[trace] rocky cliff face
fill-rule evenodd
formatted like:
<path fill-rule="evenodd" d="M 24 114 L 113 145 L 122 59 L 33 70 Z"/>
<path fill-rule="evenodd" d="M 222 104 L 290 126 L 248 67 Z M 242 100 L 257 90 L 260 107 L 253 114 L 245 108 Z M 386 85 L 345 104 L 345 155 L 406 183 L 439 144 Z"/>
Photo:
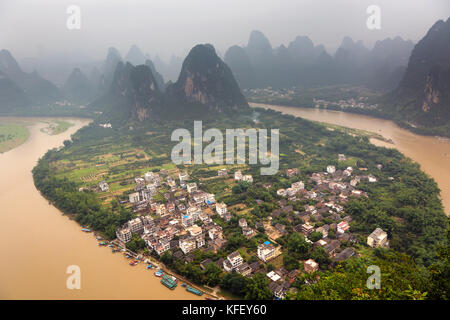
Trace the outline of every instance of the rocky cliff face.
<path fill-rule="evenodd" d="M 165 90 L 166 85 L 163 77 L 156 69 L 154 64 L 150 59 L 146 59 L 145 64 L 146 65 L 149 67 L 154 77 L 157 84 L 159 90 L 164 92 Z"/>
<path fill-rule="evenodd" d="M 124 64 L 121 61 L 117 66 L 114 76 L 113 82 L 111 86 L 109 94 L 114 99 L 116 99 L 116 107 L 123 108 L 128 114 L 132 118 L 142 121 L 148 119 L 153 116 L 161 104 L 161 93 L 159 90 L 150 68 L 145 65 L 134 66 L 129 63 Z M 122 106 L 117 106 L 117 104 L 122 104 Z"/>
<path fill-rule="evenodd" d="M 402 119 L 414 122 L 420 125 L 427 126 L 440 126 L 450 123 L 450 18 L 445 22 L 441 20 L 435 23 L 420 42 L 413 49 L 406 71 L 397 89 L 385 96 L 387 108 L 393 108 Z"/>
<path fill-rule="evenodd" d="M 109 91 L 101 98 L 92 103 L 91 107 L 97 110 L 101 110 L 110 118 L 132 119 L 140 121 L 152 119 L 171 117 L 192 117 L 209 115 L 213 112 L 220 112 L 234 109 L 240 107 L 248 107 L 247 101 L 240 91 L 239 87 L 230 69 L 217 55 L 212 45 L 198 45 L 192 49 L 185 60 L 177 82 L 168 84 L 165 93 L 160 89 L 162 77 L 157 73 L 151 61 L 147 61 L 146 65 L 133 66 L 133 64 L 118 62 Z"/>
<path fill-rule="evenodd" d="M 242 106 L 247 107 L 248 103 L 242 94 L 230 68 L 218 57 L 213 46 L 208 44 L 195 46 L 190 52 L 183 63 L 181 72 L 177 82 L 167 88 L 167 101 L 172 101 L 171 105 L 178 104 L 188 109 L 190 105 L 201 106 L 209 110 L 222 111 L 226 109 L 230 109 L 237 108 Z"/>

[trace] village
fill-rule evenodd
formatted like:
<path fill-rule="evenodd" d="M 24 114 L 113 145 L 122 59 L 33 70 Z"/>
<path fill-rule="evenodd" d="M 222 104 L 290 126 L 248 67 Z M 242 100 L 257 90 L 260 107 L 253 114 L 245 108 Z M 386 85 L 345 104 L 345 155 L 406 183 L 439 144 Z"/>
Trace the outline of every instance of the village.
<path fill-rule="evenodd" d="M 323 88 L 320 92 L 316 89 L 308 89 L 300 87 L 294 87 L 287 89 L 280 89 L 268 87 L 266 88 L 245 89 L 244 92 L 250 101 L 257 103 L 262 103 L 286 105 L 293 105 L 305 107 L 345 110 L 359 109 L 364 110 L 378 110 L 379 107 L 377 103 L 373 103 L 370 99 L 375 93 L 364 88 L 356 87 L 345 88 L 335 87 L 331 87 Z"/>
<path fill-rule="evenodd" d="M 216 260 L 206 259 L 199 264 L 204 271 L 209 263 L 214 263 L 225 272 L 235 272 L 249 278 L 258 273 L 264 273 L 270 281 L 269 289 L 273 292 L 274 299 L 283 299 L 289 290 L 296 290 L 290 287 L 301 273 L 315 274 L 322 266 L 312 258 L 302 260 L 300 268 L 288 271 L 282 265 L 276 268 L 269 264 L 286 250 L 276 240 L 289 232 L 300 233 L 311 246 L 323 248 L 331 261 L 336 264 L 358 254 L 353 246 L 359 241 L 352 233 L 350 226 L 353 218 L 345 213 L 344 205 L 352 197 L 367 197 L 366 193 L 356 188 L 360 182 L 377 183 L 377 178 L 372 174 L 364 175 L 365 168 L 337 170 L 335 165 L 327 165 L 326 171 L 313 173 L 308 178 L 311 188 L 307 190 L 303 181 L 293 182 L 289 188 L 276 190 L 278 209 L 274 210 L 266 219 L 248 221 L 244 218 L 237 217 L 235 212 L 230 211 L 226 203 L 216 201 L 216 195 L 202 191 L 186 171 L 178 171 L 176 178 L 163 169 L 158 172 L 147 172 L 141 177 L 136 177 L 134 189 L 122 203 L 131 206 L 137 217 L 129 221 L 115 231 L 117 238 L 124 247 L 136 235 L 143 239 L 148 250 L 156 257 L 160 257 L 166 252 L 170 252 L 174 259 L 186 263 L 194 261 L 194 251 L 221 253 L 223 257 Z M 238 219 L 238 224 L 243 236 L 248 240 L 262 234 L 266 240 L 257 244 L 256 252 L 249 256 L 248 251 L 243 255 L 241 250 L 226 251 L 227 238 L 222 228 L 233 219 Z M 225 167 L 217 171 L 216 179 L 228 179 L 232 177 L 235 183 L 254 184 L 254 177 L 239 170 L 230 173 Z M 372 247 L 389 247 L 388 234 L 377 227 L 367 238 L 367 246 Z M 290 228 L 276 221 L 281 214 L 288 215 L 289 219 L 301 222 Z M 293 180 L 300 172 L 297 168 L 283 170 L 284 176 Z M 302 206 L 302 211 L 294 210 L 293 203 L 306 200 L 313 204 Z M 107 192 L 109 187 L 107 182 L 103 181 L 99 185 L 99 192 Z M 345 161 L 345 155 L 340 154 L 338 160 Z M 166 192 L 160 197 L 158 192 L 164 188 Z M 264 184 L 265 189 L 271 188 L 271 184 Z M 382 165 L 377 165 L 378 170 L 382 170 Z"/>

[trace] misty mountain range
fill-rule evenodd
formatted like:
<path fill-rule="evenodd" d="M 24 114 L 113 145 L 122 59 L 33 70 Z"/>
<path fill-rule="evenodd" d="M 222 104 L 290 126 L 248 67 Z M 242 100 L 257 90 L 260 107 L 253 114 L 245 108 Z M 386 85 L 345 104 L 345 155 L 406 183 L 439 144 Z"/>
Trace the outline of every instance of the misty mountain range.
<path fill-rule="evenodd" d="M 130 117 L 140 120 L 151 118 L 166 111 L 178 111 L 185 114 L 209 110 L 222 111 L 239 106 L 248 105 L 239 88 L 311 86 L 349 84 L 360 85 L 388 92 L 380 100 L 381 110 L 393 118 L 424 126 L 450 126 L 450 19 L 436 22 L 421 41 L 415 45 L 398 37 L 378 41 L 370 51 L 361 41 L 354 41 L 346 36 L 334 55 L 330 55 L 322 45 L 315 45 L 307 36 L 298 36 L 286 46 L 272 47 L 268 39 L 260 31 L 252 31 L 246 47 L 232 46 L 226 51 L 223 62 L 211 45 L 199 45 L 194 47 L 183 62 L 174 57 L 168 68 L 157 56 L 152 60 L 134 44 L 123 59 L 118 49 L 109 48 L 105 60 L 101 66 L 92 68 L 90 74 L 84 74 L 80 68 L 73 69 L 61 89 L 35 72 L 25 73 L 8 50 L 0 50 L 0 110 L 36 104 L 50 104 L 62 99 L 108 111 L 124 111 Z M 170 68 L 174 82 L 165 80 Z"/>
<path fill-rule="evenodd" d="M 372 50 L 365 47 L 362 41 L 354 41 L 349 37 L 345 37 L 336 52 L 333 56 L 328 53 L 323 45 L 314 45 L 311 39 L 306 36 L 298 36 L 286 46 L 282 45 L 274 49 L 263 33 L 259 31 L 252 31 L 246 47 L 232 46 L 225 54 L 225 61 L 233 71 L 239 83 L 242 88 L 257 88 L 266 87 L 283 88 L 297 86 L 344 84 L 352 84 L 365 85 L 371 88 L 385 90 L 393 89 L 399 82 L 408 62 L 409 57 L 414 46 L 413 42 L 404 40 L 400 37 L 390 38 L 377 42 Z"/>
<path fill-rule="evenodd" d="M 231 69 L 241 88 L 251 88 L 272 86 L 282 88 L 301 85 L 362 84 L 375 89 L 390 90 L 394 89 L 404 73 L 413 44 L 411 41 L 404 41 L 399 37 L 378 41 L 372 50 L 367 49 L 360 40 L 356 42 L 348 37 L 344 38 L 341 45 L 332 57 L 322 45 L 315 45 L 307 36 L 298 36 L 287 47 L 283 45 L 274 49 L 267 38 L 260 31 L 252 31 L 246 47 L 233 46 L 226 51 L 224 59 Z M 65 99 L 77 103 L 87 103 L 105 94 L 111 86 L 117 64 L 129 62 L 134 66 L 144 64 L 149 66 L 160 91 L 164 91 L 168 78 L 177 81 L 183 60 L 173 55 L 169 63 L 165 63 L 156 55 L 153 60 L 137 46 L 133 44 L 123 59 L 118 50 L 113 47 L 109 48 L 105 60 L 100 66 L 92 68 L 89 74 L 84 74 L 81 67 L 77 67 L 71 72 L 63 85 L 59 88 L 39 75 L 37 72 L 25 73 L 7 49 L 0 52 L 0 71 L 24 91 L 17 99 L 3 97 L 4 106 L 9 99 L 11 107 L 19 101 L 24 105 L 27 100 L 36 104 L 47 104 L 59 99 Z M 25 94 L 25 98 L 20 96 Z"/>

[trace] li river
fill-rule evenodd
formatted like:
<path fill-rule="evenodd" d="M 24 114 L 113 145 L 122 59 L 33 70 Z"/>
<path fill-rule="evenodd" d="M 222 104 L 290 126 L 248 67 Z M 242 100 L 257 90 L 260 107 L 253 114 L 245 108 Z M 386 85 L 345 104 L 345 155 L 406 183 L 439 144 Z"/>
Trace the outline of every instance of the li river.
<path fill-rule="evenodd" d="M 173 291 L 163 286 L 151 270 L 147 270 L 143 264 L 131 267 L 121 253 L 112 254 L 110 248 L 98 246 L 93 234 L 83 233 L 79 225 L 62 214 L 45 200 L 36 189 L 33 182 L 31 171 L 39 158 L 49 149 L 62 146 L 64 140 L 80 128 L 88 124 L 90 120 L 76 119 L 63 119 L 75 124 L 66 131 L 57 135 L 49 135 L 39 130 L 46 126 L 42 121 L 47 119 L 12 119 L 0 118 L 1 121 L 21 122 L 26 121 L 30 134 L 29 139 L 18 147 L 0 155 L 0 225 L 3 229 L 0 233 L 0 299 L 204 299 L 188 292 L 180 286 Z M 69 276 L 66 272 L 69 265 L 78 265 L 81 271 L 81 289 L 66 289 L 66 281 Z"/>
<path fill-rule="evenodd" d="M 0 235 L 0 299 L 200 299 L 179 286 L 173 292 L 162 285 L 157 278 L 141 264 L 131 268 L 121 253 L 112 254 L 109 248 L 99 247 L 92 234 L 81 232 L 79 225 L 65 216 L 43 198 L 36 189 L 33 182 L 31 171 L 39 158 L 49 149 L 62 146 L 64 140 L 80 128 L 88 124 L 90 120 L 80 119 L 64 119 L 75 124 L 66 131 L 57 135 L 49 135 L 40 130 L 46 125 L 41 122 L 48 119 L 28 119 L 0 118 L 1 121 L 21 122 L 26 121 L 30 134 L 29 138 L 25 143 L 14 149 L 0 155 L 0 224 L 2 228 Z M 353 114 L 326 110 L 277 106 L 257 105 L 307 119 L 373 132 L 392 140 L 394 145 L 373 139 L 372 142 L 381 146 L 394 147 L 421 165 L 422 169 L 436 180 L 441 190 L 441 195 L 447 214 L 450 214 L 450 140 L 416 135 L 397 126 L 391 121 Z M 81 289 L 70 290 L 66 288 L 67 268 L 71 265 L 78 265 L 81 271 Z"/>

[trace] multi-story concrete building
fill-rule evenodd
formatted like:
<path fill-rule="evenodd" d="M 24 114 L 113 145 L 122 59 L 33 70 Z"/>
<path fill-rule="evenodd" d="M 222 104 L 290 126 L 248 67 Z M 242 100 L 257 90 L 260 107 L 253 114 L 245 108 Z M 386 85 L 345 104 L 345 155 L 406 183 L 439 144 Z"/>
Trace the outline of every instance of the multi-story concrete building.
<path fill-rule="evenodd" d="M 216 211 L 219 215 L 219 216 L 223 217 L 227 212 L 227 205 L 225 203 L 221 202 L 222 203 L 216 203 Z"/>
<path fill-rule="evenodd" d="M 238 251 L 235 251 L 226 257 L 228 258 L 223 262 L 223 266 L 226 271 L 230 272 L 234 270 L 240 265 L 243 263 L 243 259 L 239 253 Z"/>
<path fill-rule="evenodd" d="M 378 247 L 389 247 L 389 244 L 388 237 L 387 233 L 380 228 L 376 228 L 367 238 L 367 244 L 371 247 L 373 248 Z"/>
<path fill-rule="evenodd" d="M 258 246 L 257 251 L 257 255 L 262 261 L 266 262 L 272 258 L 274 257 L 276 250 L 274 246 L 268 241 L 266 241 Z"/>

